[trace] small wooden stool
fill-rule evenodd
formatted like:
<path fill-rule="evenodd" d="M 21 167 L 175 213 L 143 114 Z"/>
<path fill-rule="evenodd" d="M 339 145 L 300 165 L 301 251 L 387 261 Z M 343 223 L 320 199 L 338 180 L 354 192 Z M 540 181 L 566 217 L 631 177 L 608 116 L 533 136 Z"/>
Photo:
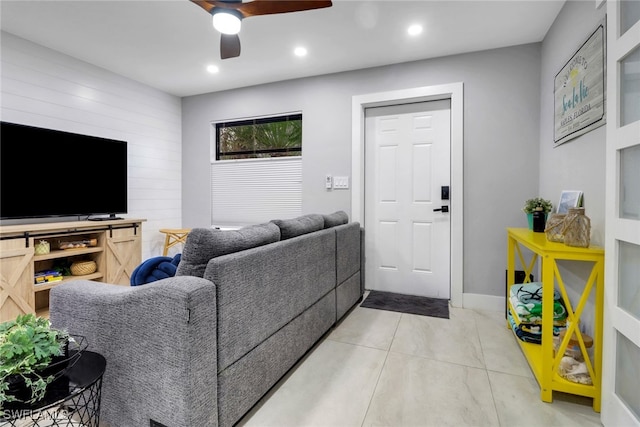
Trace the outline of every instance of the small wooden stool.
<path fill-rule="evenodd" d="M 169 248 L 181 243 L 185 243 L 188 235 L 191 229 L 160 229 L 159 231 L 166 234 L 165 243 L 164 245 L 163 256 L 167 256 Z"/>

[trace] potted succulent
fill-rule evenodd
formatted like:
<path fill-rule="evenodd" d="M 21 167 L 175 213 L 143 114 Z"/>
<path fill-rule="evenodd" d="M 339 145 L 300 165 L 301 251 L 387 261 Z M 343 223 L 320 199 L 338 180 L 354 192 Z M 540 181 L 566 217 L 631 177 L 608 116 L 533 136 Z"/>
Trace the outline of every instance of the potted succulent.
<path fill-rule="evenodd" d="M 527 214 L 529 229 L 540 232 L 544 231 L 547 217 L 553 206 L 550 201 L 539 197 L 526 200 L 525 204 L 522 210 Z M 538 219 L 537 226 L 534 228 L 534 212 Z"/>
<path fill-rule="evenodd" d="M 56 377 L 56 370 L 64 361 L 69 341 L 69 334 L 65 331 L 52 328 L 48 319 L 29 314 L 20 315 L 14 320 L 5 322 L 0 324 L 0 416 L 6 403 L 17 401 L 28 403 L 36 402 L 44 397 L 47 387 Z"/>

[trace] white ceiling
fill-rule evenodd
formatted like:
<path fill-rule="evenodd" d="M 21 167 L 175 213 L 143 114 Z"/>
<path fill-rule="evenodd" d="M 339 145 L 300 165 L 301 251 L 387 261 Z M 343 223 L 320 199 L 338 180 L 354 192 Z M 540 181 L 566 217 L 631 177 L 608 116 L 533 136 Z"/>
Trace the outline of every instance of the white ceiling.
<path fill-rule="evenodd" d="M 496 1 L 474 0 L 415 0 L 411 1 L 389 0 L 334 0 L 331 8 L 283 14 L 251 17 L 244 20 L 240 35 L 242 50 L 241 57 L 219 60 L 219 35 L 212 27 L 210 14 L 188 0 L 126 0 L 118 1 L 0 0 L 0 9 L 2 30 L 178 96 L 187 96 L 282 80 L 344 71 L 541 41 L 563 5 L 565 0 L 506 0 Z M 413 23 L 423 24 L 424 30 L 420 36 L 411 39 L 405 29 Z M 292 52 L 297 45 L 305 45 L 310 53 L 304 58 L 295 57 Z M 206 65 L 215 64 L 221 70 L 216 74 L 207 73 Z"/>

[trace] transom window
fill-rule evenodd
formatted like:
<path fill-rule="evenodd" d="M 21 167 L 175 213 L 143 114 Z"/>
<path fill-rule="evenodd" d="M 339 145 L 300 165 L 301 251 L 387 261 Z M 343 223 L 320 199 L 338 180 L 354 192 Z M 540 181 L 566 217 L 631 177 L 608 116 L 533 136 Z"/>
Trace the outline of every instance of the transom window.
<path fill-rule="evenodd" d="M 300 156 L 302 152 L 302 113 L 262 118 L 216 123 L 216 160 L 225 160 Z"/>

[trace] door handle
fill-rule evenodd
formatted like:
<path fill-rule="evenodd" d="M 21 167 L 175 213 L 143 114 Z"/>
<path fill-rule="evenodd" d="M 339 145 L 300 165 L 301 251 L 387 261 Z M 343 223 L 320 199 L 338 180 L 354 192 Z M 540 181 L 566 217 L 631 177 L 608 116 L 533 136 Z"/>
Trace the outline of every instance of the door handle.
<path fill-rule="evenodd" d="M 436 212 L 440 211 L 444 213 L 449 212 L 449 206 L 445 205 L 440 208 L 436 209 L 433 209 L 434 212 Z"/>

